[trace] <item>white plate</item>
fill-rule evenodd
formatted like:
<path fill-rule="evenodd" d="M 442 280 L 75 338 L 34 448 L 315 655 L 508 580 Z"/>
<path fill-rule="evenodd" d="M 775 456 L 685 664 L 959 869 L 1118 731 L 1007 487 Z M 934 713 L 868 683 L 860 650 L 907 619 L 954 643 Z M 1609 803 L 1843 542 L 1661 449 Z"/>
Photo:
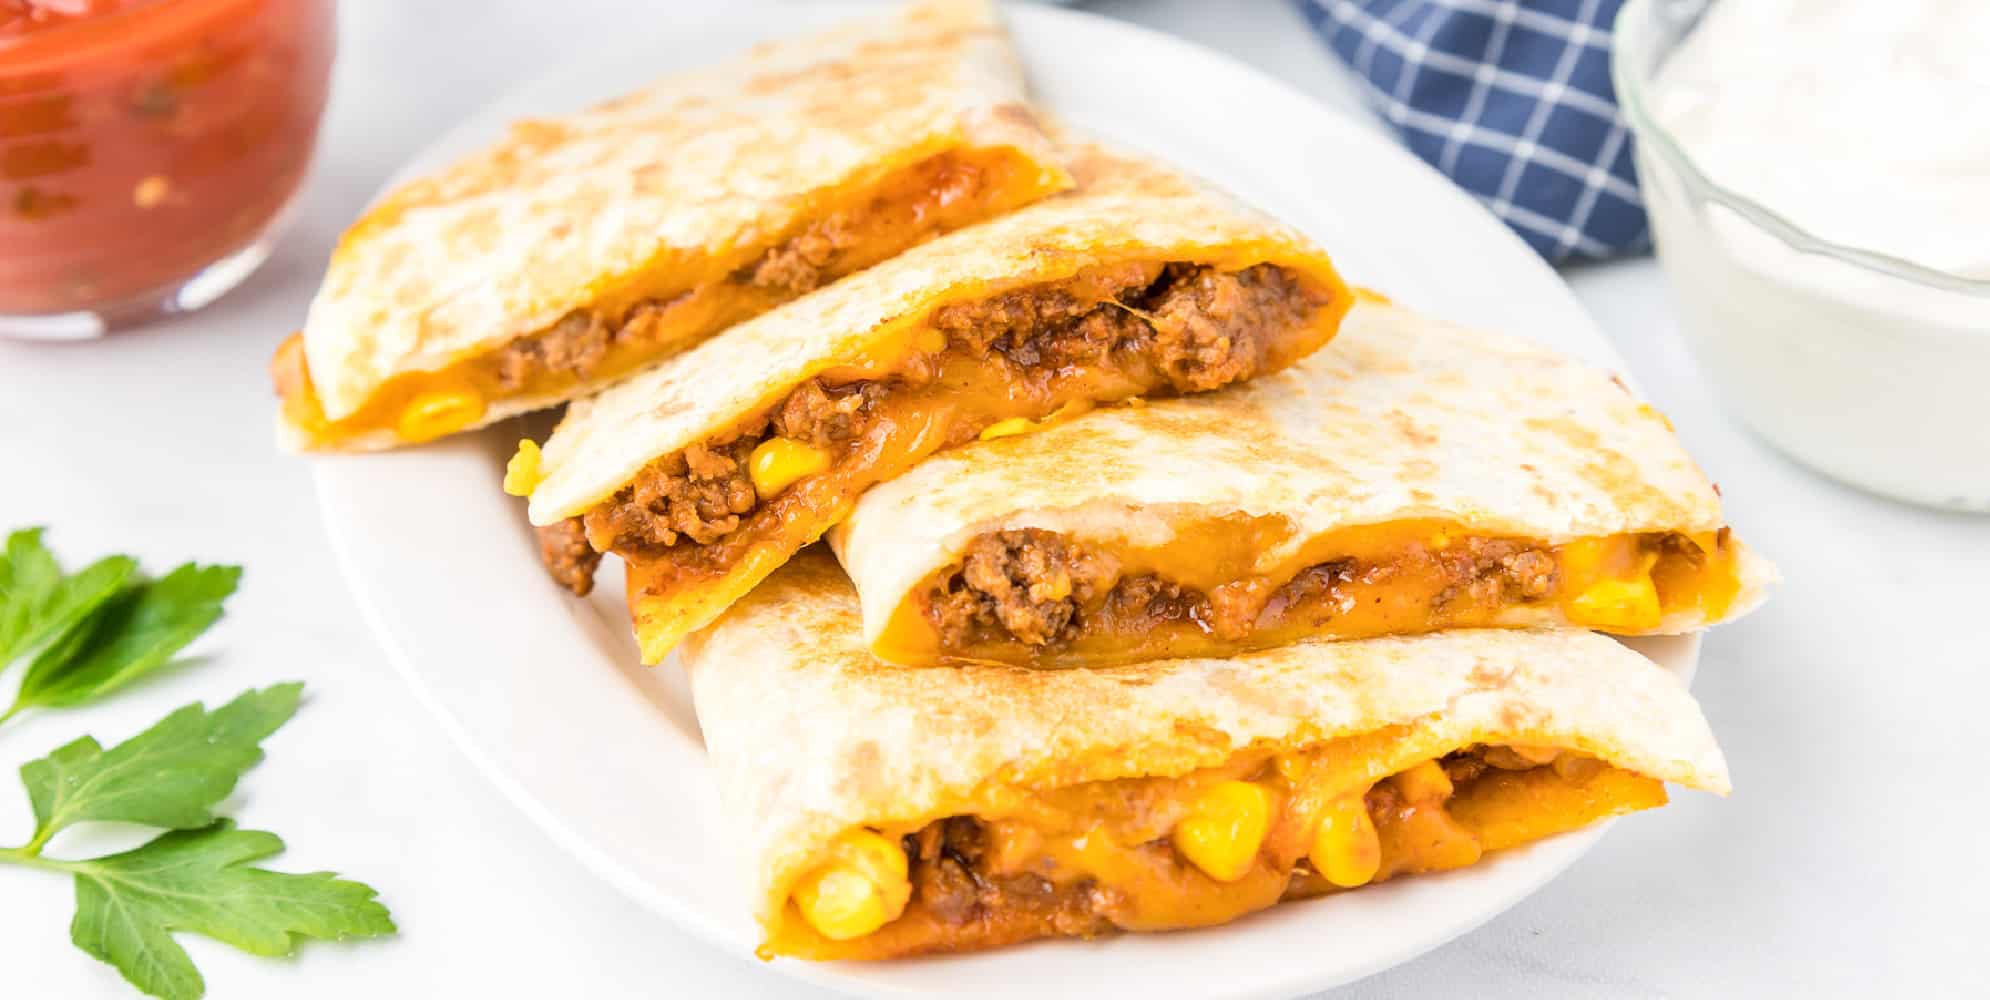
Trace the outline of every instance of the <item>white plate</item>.
<path fill-rule="evenodd" d="M 726 852 L 696 721 L 678 669 L 639 667 L 611 559 L 591 601 L 567 598 L 542 573 L 520 503 L 500 493 L 502 466 L 522 428 L 516 423 L 418 450 L 317 462 L 322 511 L 355 595 L 391 659 L 474 762 L 537 823 L 600 875 L 675 922 L 742 956 L 757 944 L 737 861 Z M 1307 231 L 1335 254 L 1345 274 L 1426 312 L 1514 332 L 1614 369 L 1620 362 L 1552 271 L 1478 205 L 1364 123 L 1345 118 L 1245 66 L 1172 38 L 1097 17 L 1046 8 L 1015 7 L 1009 17 L 1040 101 L 1070 122 L 1185 165 Z M 1205 996 L 1277 996 L 1334 986 L 1406 960 L 1469 930 L 1518 901 L 1574 861 L 1602 832 L 1594 828 L 1498 855 L 1470 869 L 1284 906 L 1225 927 L 1173 935 L 1124 936 L 1094 943 L 1050 942 L 985 955 L 867 965 L 779 962 L 775 968 L 845 990 L 888 995 L 943 989 L 954 995 L 1195 994 Z M 572 109 L 783 31 L 801 31 L 846 14 L 847 8 L 788 7 L 780 23 L 707 5 L 704 14 L 680 16 L 669 35 L 618 54 L 598 54 L 492 105 L 409 166 L 415 172 L 490 139 L 513 117 Z M 1638 646 L 1670 669 L 1690 675 L 1698 643 L 1678 638 Z"/>

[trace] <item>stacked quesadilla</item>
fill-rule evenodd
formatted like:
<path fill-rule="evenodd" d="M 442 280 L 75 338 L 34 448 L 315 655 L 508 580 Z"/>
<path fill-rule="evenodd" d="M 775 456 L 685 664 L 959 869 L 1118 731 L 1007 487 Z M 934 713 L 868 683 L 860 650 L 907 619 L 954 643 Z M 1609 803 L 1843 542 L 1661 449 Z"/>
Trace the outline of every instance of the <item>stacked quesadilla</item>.
<path fill-rule="evenodd" d="M 1732 533 L 1715 490 L 1657 414 L 1612 377 L 1539 348 L 1358 298 L 1308 237 L 1159 162 L 1037 125 L 1006 39 L 987 0 L 929 0 L 816 37 L 782 43 L 565 118 L 523 125 L 500 144 L 390 193 L 345 236 L 306 324 L 275 360 L 285 441 L 303 449 L 354 450 L 418 443 L 529 410 L 567 405 L 550 438 L 519 441 L 503 482 L 525 505 L 551 578 L 585 596 L 604 557 L 618 558 L 643 662 L 677 655 L 690 686 L 769 958 L 874 959 L 988 948 L 1034 939 L 1206 927 L 1284 902 L 1477 863 L 1484 855 L 1666 802 L 1665 783 L 1726 794 L 1728 772 L 1706 721 L 1678 678 L 1609 636 L 1696 632 L 1760 602 L 1774 572 Z"/>
<path fill-rule="evenodd" d="M 1128 155 L 1079 144 L 1064 149 L 1077 187 L 997 219 L 948 234 L 757 318 L 573 406 L 543 448 L 526 444 L 510 488 L 530 498 L 530 519 L 547 532 L 556 575 L 584 593 L 591 552 L 621 555 L 644 662 L 653 663 L 843 517 L 866 488 L 902 474 L 927 456 L 996 428 L 1053 419 L 1122 399 L 1204 392 L 1283 368 L 1331 339 L 1352 298 L 1324 254 L 1298 234 L 1177 173 Z"/>
<path fill-rule="evenodd" d="M 832 539 L 863 598 L 865 636 L 877 656 L 902 664 L 974 661 L 1057 667 L 1237 653 L 1312 637 L 1345 639 L 1480 626 L 1578 627 L 1625 635 L 1692 632 L 1745 612 L 1761 600 L 1769 570 L 1725 525 L 1718 495 L 1659 415 L 1611 376 L 1530 344 L 1364 302 L 1330 345 L 1288 370 L 1221 393 L 1098 412 L 1086 419 L 978 443 L 937 458 L 868 493 Z"/>
<path fill-rule="evenodd" d="M 1726 767 L 1700 710 L 1675 676 L 1605 635 L 1693 631 L 1734 617 L 1758 604 L 1774 573 L 1727 528 L 1716 491 L 1679 447 L 1664 419 L 1612 377 L 1532 345 L 1364 302 L 1330 345 L 1286 369 L 1215 393 L 1105 408 L 1050 426 L 1006 427 L 869 490 L 831 537 L 848 578 L 817 551 L 784 568 L 682 649 L 707 744 L 747 850 L 767 955 L 860 960 L 984 948 L 1031 939 L 1208 926 L 1283 902 L 1476 863 L 1483 855 L 1666 802 L 1664 782 L 1726 794 Z"/>

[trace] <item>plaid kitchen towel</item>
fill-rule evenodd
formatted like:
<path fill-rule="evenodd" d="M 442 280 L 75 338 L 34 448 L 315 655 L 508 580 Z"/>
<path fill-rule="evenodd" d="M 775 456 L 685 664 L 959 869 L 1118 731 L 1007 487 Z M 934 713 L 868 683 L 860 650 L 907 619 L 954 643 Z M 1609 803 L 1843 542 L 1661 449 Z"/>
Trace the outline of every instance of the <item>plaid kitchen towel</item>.
<path fill-rule="evenodd" d="M 1623 0 L 1294 0 L 1343 61 L 1366 83 L 1367 97 L 1415 153 L 1475 195 L 1548 260 L 1603 257 L 1650 248 L 1650 239 L 1633 168 L 1630 135 L 1616 104 L 1610 73 L 1611 24 Z"/>

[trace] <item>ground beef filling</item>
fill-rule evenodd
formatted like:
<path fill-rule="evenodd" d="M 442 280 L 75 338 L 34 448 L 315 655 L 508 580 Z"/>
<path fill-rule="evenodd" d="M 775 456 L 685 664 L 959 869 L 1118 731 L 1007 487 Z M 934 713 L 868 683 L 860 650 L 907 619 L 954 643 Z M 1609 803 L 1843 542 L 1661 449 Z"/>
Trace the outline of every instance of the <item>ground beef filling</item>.
<path fill-rule="evenodd" d="M 606 548 L 620 553 L 654 555 L 679 544 L 712 545 L 736 531 L 761 504 L 748 472 L 751 453 L 760 443 L 774 436 L 793 438 L 821 448 L 835 448 L 861 436 L 877 403 L 899 379 L 832 387 L 812 379 L 766 416 L 728 443 L 695 446 L 653 463 L 608 503 L 569 521 L 582 526 L 584 537 L 611 540 Z"/>
<path fill-rule="evenodd" d="M 509 342 L 493 354 L 489 360 L 498 388 L 507 393 L 521 392 L 551 372 L 573 381 L 583 381 L 592 376 L 617 344 L 649 339 L 665 311 L 678 300 L 644 299 L 613 319 L 597 310 L 574 310 L 550 327 Z"/>
<path fill-rule="evenodd" d="M 944 227 L 946 210 L 983 190 L 986 170 L 948 155 L 923 162 L 864 203 L 825 215 L 728 277 L 728 282 L 761 292 L 768 306 L 800 296 L 840 276 L 909 247 Z M 665 310 L 693 294 L 687 291 L 671 299 L 644 299 L 616 315 L 590 309 L 574 310 L 549 327 L 513 341 L 498 350 L 490 360 L 499 389 L 518 393 L 551 372 L 579 382 L 590 378 L 617 344 L 651 339 Z"/>
<path fill-rule="evenodd" d="M 541 558 L 556 582 L 579 596 L 586 596 L 592 589 L 594 574 L 602 557 L 588 542 L 579 519 L 570 519 L 536 529 Z"/>
<path fill-rule="evenodd" d="M 1039 648 L 1067 642 L 1083 633 L 1093 621 L 1112 622 L 1119 631 L 1186 620 L 1233 642 L 1247 637 L 1269 608 L 1276 612 L 1300 605 L 1315 606 L 1331 602 L 1338 587 L 1360 578 L 1363 583 L 1382 583 L 1395 569 L 1387 563 L 1365 567 L 1350 559 L 1333 560 L 1308 567 L 1267 595 L 1262 588 L 1225 585 L 1210 595 L 1152 574 L 1122 575 L 1115 557 L 1077 544 L 1060 535 L 1037 529 L 1018 529 L 980 536 L 971 543 L 961 565 L 928 594 L 924 613 L 945 646 L 959 648 L 980 641 L 1019 641 Z M 1497 606 L 1537 602 L 1553 594 L 1559 582 L 1557 561 L 1547 549 L 1516 540 L 1468 538 L 1433 554 L 1445 585 L 1431 604 L 1437 614 L 1460 605 Z"/>
<path fill-rule="evenodd" d="M 787 299 L 815 290 L 836 275 L 849 272 L 900 251 L 942 227 L 944 211 L 981 191 L 987 183 L 984 167 L 942 154 L 918 165 L 866 203 L 824 216 L 732 275 L 731 281 L 775 292 Z"/>
<path fill-rule="evenodd" d="M 674 545 L 682 538 L 701 544 L 714 542 L 738 528 L 742 517 L 754 509 L 758 500 L 748 473 L 748 459 L 757 441 L 749 436 L 719 445 L 697 444 L 654 465 L 625 489 L 627 497 L 586 514 L 584 521 L 588 536 L 635 540 L 662 546 Z"/>
<path fill-rule="evenodd" d="M 970 546 L 959 571 L 950 576 L 929 606 L 944 640 L 954 645 L 979 631 L 998 627 L 1017 640 L 1041 647 L 1076 634 L 1078 609 L 1092 605 L 1112 587 L 1120 568 L 1110 556 L 1089 551 L 1054 533 L 1037 529 L 1018 529 L 980 536 Z"/>
<path fill-rule="evenodd" d="M 1149 356 L 1176 392 L 1204 391 L 1249 378 L 1263 366 L 1277 333 L 1300 325 L 1319 303 L 1304 291 L 1290 271 L 1271 265 L 1259 265 L 1233 273 L 1197 265 L 1132 263 L 1055 286 L 1018 289 L 975 302 L 950 305 L 934 313 L 932 326 L 975 351 L 994 351 L 1022 369 L 1104 365 L 1115 351 Z"/>
<path fill-rule="evenodd" d="M 985 827 L 974 818 L 962 816 L 935 822 L 903 839 L 913 891 L 909 906 L 920 908 L 947 925 L 977 927 L 983 945 L 1048 936 L 1093 937 L 1113 931 L 1113 924 L 1100 912 L 1106 909 L 1105 891 L 1088 879 L 1059 885 L 1033 873 L 993 874 L 984 859 L 989 849 Z"/>
<path fill-rule="evenodd" d="M 1558 566 L 1554 556 L 1540 546 L 1514 540 L 1472 538 L 1437 553 L 1441 573 L 1451 581 L 1433 604 L 1440 611 L 1459 603 L 1483 605 L 1506 605 L 1538 601 L 1552 595 L 1558 583 Z"/>
<path fill-rule="evenodd" d="M 1000 358 L 1018 374 L 1115 365 L 1144 365 L 1175 392 L 1203 391 L 1256 375 L 1283 333 L 1303 323 L 1320 303 L 1287 271 L 1267 264 L 1228 274 L 1196 265 L 1135 263 L 1094 269 L 1067 281 L 1005 292 L 980 301 L 942 307 L 928 321 L 948 337 L 949 351 Z M 888 378 L 835 385 L 811 379 L 762 417 L 724 441 L 709 442 L 654 462 L 606 503 L 581 518 L 586 537 L 617 553 L 654 555 L 683 544 L 710 546 L 738 530 L 761 505 L 748 476 L 747 461 L 756 445 L 774 436 L 789 437 L 832 451 L 862 437 L 879 405 L 894 393 L 928 384 L 937 372 L 938 355 L 916 355 Z M 1020 613 L 1012 619 L 1020 633 L 1049 637 L 1067 627 L 1067 621 L 1030 622 Z M 575 322 L 570 333 L 591 337 L 592 325 Z M 1040 590 L 1030 603 L 1047 604 L 1050 591 Z"/>

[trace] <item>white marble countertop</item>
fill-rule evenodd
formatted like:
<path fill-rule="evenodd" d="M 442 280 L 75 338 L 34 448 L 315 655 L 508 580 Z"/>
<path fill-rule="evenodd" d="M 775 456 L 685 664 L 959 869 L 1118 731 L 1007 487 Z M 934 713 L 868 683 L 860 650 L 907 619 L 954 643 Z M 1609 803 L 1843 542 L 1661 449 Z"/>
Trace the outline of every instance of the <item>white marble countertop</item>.
<path fill-rule="evenodd" d="M 0 527 L 43 522 L 68 558 L 128 549 L 155 566 L 191 557 L 246 563 L 246 587 L 204 649 L 208 657 L 89 711 L 28 716 L 0 730 L 0 771 L 84 732 L 121 739 L 174 705 L 293 677 L 309 681 L 308 704 L 237 794 L 241 821 L 286 836 L 285 870 L 337 869 L 381 887 L 404 932 L 391 942 L 307 947 L 295 962 L 262 961 L 183 935 L 216 998 L 398 996 L 808 995 L 802 987 L 743 955 L 722 954 L 694 941 L 582 870 L 484 782 L 415 702 L 362 627 L 319 526 L 307 465 L 272 450 L 264 363 L 277 339 L 297 325 L 335 236 L 387 174 L 441 130 L 545 63 L 548 37 L 567 55 L 613 41 L 629 0 L 348 1 L 335 99 L 300 219 L 267 267 L 238 292 L 198 316 L 104 343 L 0 346 Z M 1990 924 L 1990 869 L 1979 839 L 1990 825 L 1978 720 L 1990 694 L 1990 519 L 1938 514 L 1875 499 L 1814 477 L 1735 428 L 1696 373 L 1656 267 L 1647 260 L 1576 270 L 1568 278 L 1699 460 L 1723 486 L 1732 520 L 1789 578 L 1767 609 L 1709 639 L 1696 690 L 1729 755 L 1738 790 L 1729 801 L 1684 792 L 1672 807 L 1625 822 L 1563 877 L 1472 935 L 1346 991 L 1355 996 L 1935 995 L 1990 992 L 1978 938 Z M 129 996 L 114 973 L 68 945 L 69 886 L 41 872 L 0 868 L 0 994 L 41 997 Z M 1284 2 L 1122 2 L 1093 6 L 1195 37 L 1340 104 L 1347 98 L 1336 69 Z M 0 779 L 0 844 L 27 833 L 25 799 Z"/>

